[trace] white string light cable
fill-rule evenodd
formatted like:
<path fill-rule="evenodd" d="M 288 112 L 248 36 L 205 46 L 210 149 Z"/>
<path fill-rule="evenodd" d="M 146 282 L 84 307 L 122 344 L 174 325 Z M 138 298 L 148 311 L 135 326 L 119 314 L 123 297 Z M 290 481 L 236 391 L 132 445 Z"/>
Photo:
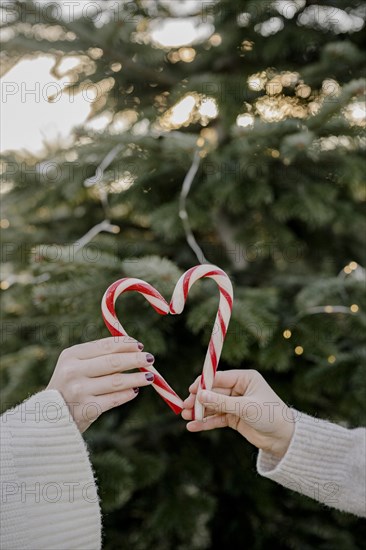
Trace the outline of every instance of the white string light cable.
<path fill-rule="evenodd" d="M 195 176 L 199 168 L 201 159 L 200 153 L 197 149 L 194 155 L 192 164 L 185 177 L 182 186 L 179 199 L 179 216 L 182 222 L 187 242 L 201 264 L 205 263 L 209 263 L 197 242 L 192 231 L 186 206 L 186 201 L 192 185 Z"/>
<path fill-rule="evenodd" d="M 105 171 L 123 148 L 123 144 L 117 144 L 104 158 L 98 166 L 94 175 L 84 180 L 84 186 L 88 188 L 97 185 L 99 190 L 100 199 L 105 213 L 106 218 L 108 218 L 109 209 L 108 196 L 102 185 L 104 173 Z"/>
<path fill-rule="evenodd" d="M 85 246 L 101 232 L 107 232 L 117 234 L 120 230 L 119 226 L 111 224 L 108 218 L 109 210 L 108 195 L 101 185 L 105 171 L 122 149 L 124 145 L 118 144 L 107 154 L 97 168 L 94 176 L 87 178 L 84 182 L 84 187 L 90 187 L 96 184 L 98 185 L 99 196 L 105 216 L 104 220 L 94 226 L 84 235 L 73 244 L 73 249 L 76 254 L 82 250 Z M 0 282 L 0 290 L 6 290 L 16 283 L 25 284 L 40 284 L 46 282 L 50 277 L 48 272 L 36 277 L 31 277 L 27 274 L 22 274 L 11 274 Z"/>
<path fill-rule="evenodd" d="M 94 175 L 84 180 L 84 186 L 88 188 L 97 185 L 99 196 L 105 216 L 104 220 L 93 227 L 82 237 L 73 244 L 76 254 L 91 241 L 96 236 L 101 232 L 107 232 L 117 234 L 120 230 L 119 226 L 111 224 L 109 220 L 109 209 L 108 195 L 102 185 L 104 173 L 119 153 L 123 148 L 123 144 L 118 144 L 106 155 L 97 167 Z"/>

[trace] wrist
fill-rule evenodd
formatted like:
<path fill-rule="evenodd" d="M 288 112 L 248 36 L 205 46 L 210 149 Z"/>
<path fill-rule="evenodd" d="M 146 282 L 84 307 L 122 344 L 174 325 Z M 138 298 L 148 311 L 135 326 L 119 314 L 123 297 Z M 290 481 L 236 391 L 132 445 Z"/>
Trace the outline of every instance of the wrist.
<path fill-rule="evenodd" d="M 283 415 L 283 421 L 280 428 L 273 441 L 269 452 L 278 458 L 283 458 L 287 451 L 289 447 L 294 434 L 295 426 L 293 411 L 287 407 L 286 414 Z"/>

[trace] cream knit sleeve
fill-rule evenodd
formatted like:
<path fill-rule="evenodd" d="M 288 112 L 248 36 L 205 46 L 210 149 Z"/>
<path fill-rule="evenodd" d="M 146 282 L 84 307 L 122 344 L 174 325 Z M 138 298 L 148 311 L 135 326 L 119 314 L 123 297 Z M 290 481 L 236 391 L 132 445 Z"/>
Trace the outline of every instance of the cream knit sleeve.
<path fill-rule="evenodd" d="M 366 428 L 347 429 L 339 425 L 315 418 L 293 410 L 295 421 L 295 429 L 293 437 L 287 452 L 283 458 L 279 459 L 268 453 L 259 450 L 257 461 L 257 470 L 259 474 L 289 488 L 342 511 L 349 512 L 362 517 L 366 517 Z"/>
<path fill-rule="evenodd" d="M 99 550 L 101 546 L 101 518 L 97 490 L 85 443 L 60 393 L 54 390 L 46 390 L 33 396 L 13 409 L 6 411 L 0 418 L 1 452 L 1 546 L 2 550 L 39 550 L 43 549 L 48 550 Z"/>

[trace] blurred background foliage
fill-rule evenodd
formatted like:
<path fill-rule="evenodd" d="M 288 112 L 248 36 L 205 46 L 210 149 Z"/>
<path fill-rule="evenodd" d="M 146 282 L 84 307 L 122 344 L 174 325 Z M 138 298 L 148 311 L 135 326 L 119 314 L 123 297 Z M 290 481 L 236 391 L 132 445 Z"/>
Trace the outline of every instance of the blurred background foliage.
<path fill-rule="evenodd" d="M 179 214 L 179 198 L 183 181 L 197 150 L 201 162 L 186 204 L 191 225 L 206 259 L 226 270 L 234 283 L 234 310 L 219 368 L 257 368 L 287 403 L 303 411 L 352 426 L 365 425 L 365 238 L 365 97 L 363 36 L 365 3 L 360 1 L 162 1 L 143 0 L 132 2 L 81 2 L 76 13 L 68 3 L 17 1 L 1 4 L 4 73 L 24 58 L 52 55 L 54 77 L 67 77 L 61 93 L 71 101 L 79 93 L 92 100 L 88 121 L 73 130 L 72 140 L 46 143 L 43 154 L 9 150 L 2 157 L 2 329 L 1 398 L 3 410 L 46 386 L 62 348 L 108 335 L 100 314 L 100 301 L 106 287 L 121 276 L 143 277 L 168 299 L 180 274 L 200 260 L 189 248 Z M 303 549 L 359 549 L 365 539 L 365 527 L 358 518 L 332 510 L 260 478 L 255 472 L 256 450 L 235 433 L 227 430 L 193 435 L 186 432 L 185 425 L 152 390 L 146 388 L 134 402 L 104 415 L 86 434 L 99 482 L 104 515 L 104 548 L 167 549 L 216 549 L 225 547 Z M 156 365 L 183 397 L 202 364 L 218 300 L 217 289 L 207 281 L 196 285 L 182 317 L 158 318 L 139 295 L 127 295 L 116 303 L 124 327 L 156 356 Z"/>

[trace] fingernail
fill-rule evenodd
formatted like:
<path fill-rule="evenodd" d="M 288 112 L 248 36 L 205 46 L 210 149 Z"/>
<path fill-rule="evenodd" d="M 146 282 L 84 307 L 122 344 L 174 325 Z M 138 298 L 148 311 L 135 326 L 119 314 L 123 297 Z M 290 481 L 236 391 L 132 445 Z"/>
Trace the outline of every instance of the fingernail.
<path fill-rule="evenodd" d="M 141 343 L 136 344 L 138 345 L 138 348 L 141 352 L 144 348 L 144 345 Z"/>
<path fill-rule="evenodd" d="M 146 356 L 146 361 L 149 363 L 153 363 L 155 359 L 153 355 L 149 353 L 147 353 Z"/>
<path fill-rule="evenodd" d="M 132 389 L 134 390 L 134 391 L 137 395 L 139 392 L 139 388 L 137 387 Z"/>
<path fill-rule="evenodd" d="M 146 375 L 145 376 L 146 380 L 151 382 L 154 381 L 155 376 L 154 375 L 153 373 L 149 372 L 144 374 Z"/>

